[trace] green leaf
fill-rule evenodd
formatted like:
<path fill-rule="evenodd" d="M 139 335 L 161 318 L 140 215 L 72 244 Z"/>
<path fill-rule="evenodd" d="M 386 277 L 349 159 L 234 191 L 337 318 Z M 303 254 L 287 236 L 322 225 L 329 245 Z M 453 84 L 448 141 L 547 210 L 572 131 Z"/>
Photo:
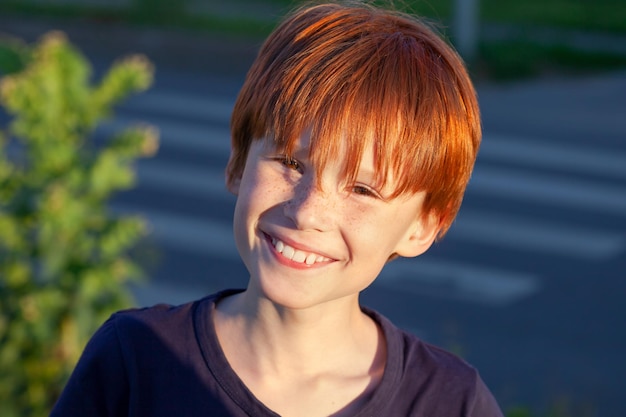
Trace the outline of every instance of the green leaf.
<path fill-rule="evenodd" d="M 137 57 L 117 62 L 96 88 L 90 84 L 91 67 L 82 54 L 59 32 L 52 32 L 32 47 L 25 47 L 23 67 L 0 79 L 0 104 L 4 113 L 10 115 L 9 135 L 19 153 L 9 161 L 5 151 L 8 139 L 0 133 L 0 370 L 0 398 L 11 398 L 11 402 L 0 401 L 0 416 L 47 415 L 87 340 L 112 311 L 130 306 L 133 301 L 127 282 L 141 275 L 141 269 L 130 260 L 127 254 L 146 231 L 145 221 L 139 217 L 117 217 L 107 211 L 108 200 L 114 191 L 133 187 L 136 175 L 134 165 L 136 159 L 153 155 L 158 147 L 158 134 L 150 127 L 132 128 L 117 135 L 103 148 L 92 144 L 92 131 L 120 100 L 135 92 L 146 90 L 152 82 L 152 66 L 146 59 Z M 0 67 L 3 50 L 0 42 Z"/>

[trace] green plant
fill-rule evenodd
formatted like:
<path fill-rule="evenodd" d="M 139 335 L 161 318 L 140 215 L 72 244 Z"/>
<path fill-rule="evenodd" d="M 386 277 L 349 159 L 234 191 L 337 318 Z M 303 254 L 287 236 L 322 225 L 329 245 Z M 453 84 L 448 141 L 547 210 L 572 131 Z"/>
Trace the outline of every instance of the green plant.
<path fill-rule="evenodd" d="M 32 48 L 22 70 L 0 79 L 0 102 L 12 119 L 4 134 L 0 130 L 0 413 L 3 417 L 46 415 L 58 395 L 89 337 L 112 311 L 130 306 L 132 300 L 126 282 L 140 275 L 140 270 L 128 257 L 128 251 L 146 231 L 142 218 L 115 216 L 109 212 L 106 203 L 113 192 L 133 186 L 135 176 L 132 164 L 137 158 L 154 154 L 158 146 L 157 131 L 148 127 L 128 128 L 103 144 L 95 141 L 93 132 L 100 121 L 111 114 L 113 105 L 131 93 L 147 89 L 152 81 L 152 66 L 145 58 L 133 56 L 114 64 L 98 85 L 90 86 L 90 65 L 60 32 L 47 35 Z"/>
<path fill-rule="evenodd" d="M 21 71 L 26 65 L 29 59 L 30 51 L 26 44 L 20 40 L 12 37 L 2 36 L 4 37 L 0 37 L 0 76 Z"/>

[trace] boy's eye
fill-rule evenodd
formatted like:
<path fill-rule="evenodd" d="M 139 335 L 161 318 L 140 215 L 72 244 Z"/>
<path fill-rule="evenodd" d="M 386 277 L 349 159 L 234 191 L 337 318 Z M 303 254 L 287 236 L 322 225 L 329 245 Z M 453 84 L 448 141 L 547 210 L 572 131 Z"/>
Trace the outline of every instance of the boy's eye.
<path fill-rule="evenodd" d="M 300 163 L 296 160 L 288 156 L 281 156 L 280 158 L 280 162 L 286 167 L 292 170 L 296 171 L 301 172 L 301 167 Z"/>
<path fill-rule="evenodd" d="M 378 195 L 375 191 L 370 188 L 366 186 L 360 185 L 354 185 L 352 188 L 352 192 L 356 194 L 365 196 L 374 197 L 378 197 Z"/>

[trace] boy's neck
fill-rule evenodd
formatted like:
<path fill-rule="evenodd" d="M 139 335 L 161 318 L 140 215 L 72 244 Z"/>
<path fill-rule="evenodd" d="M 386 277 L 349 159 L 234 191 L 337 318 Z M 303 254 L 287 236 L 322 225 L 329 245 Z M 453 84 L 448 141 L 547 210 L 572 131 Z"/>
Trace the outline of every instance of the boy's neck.
<path fill-rule="evenodd" d="M 220 345 L 232 369 L 255 396 L 269 408 L 284 416 L 314 417 L 328 415 L 346 416 L 354 415 L 381 381 L 385 367 L 387 352 L 382 331 L 371 318 L 362 313 L 358 305 L 358 299 L 344 300 L 303 310 L 289 310 L 274 305 L 266 299 L 251 298 L 251 293 L 244 292 L 224 299 L 217 305 L 214 322 Z"/>
<path fill-rule="evenodd" d="M 229 347 L 237 346 L 237 358 L 249 358 L 249 366 L 253 366 L 260 375 L 277 375 L 292 373 L 302 375 L 331 371 L 350 361 L 380 361 L 376 357 L 382 337 L 374 321 L 361 311 L 358 302 L 358 296 L 337 300 L 307 309 L 292 310 L 277 306 L 267 299 L 256 297 L 247 291 L 224 299 L 218 304 L 215 319 L 215 325 L 218 337 L 226 355 L 230 362 L 233 355 L 229 355 Z"/>

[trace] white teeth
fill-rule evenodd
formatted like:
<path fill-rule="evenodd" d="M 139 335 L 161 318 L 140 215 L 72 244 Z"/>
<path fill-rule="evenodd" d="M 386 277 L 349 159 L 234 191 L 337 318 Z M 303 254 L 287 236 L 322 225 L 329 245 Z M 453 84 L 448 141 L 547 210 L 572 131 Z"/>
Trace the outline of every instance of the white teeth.
<path fill-rule="evenodd" d="M 283 256 L 284 256 L 289 259 L 293 259 L 293 256 L 295 252 L 294 248 L 285 245 L 285 246 L 282 252 Z"/>
<path fill-rule="evenodd" d="M 300 251 L 296 251 L 293 256 L 292 259 L 294 261 L 299 263 L 303 263 L 305 260 L 307 256 L 305 253 Z"/>
<path fill-rule="evenodd" d="M 282 255 L 288 259 L 292 260 L 299 263 L 306 263 L 307 265 L 311 265 L 317 262 L 323 262 L 331 260 L 323 256 L 312 253 L 307 253 L 296 249 L 290 246 L 285 244 L 281 241 L 272 237 L 272 243 L 275 248 L 277 252 L 282 253 Z"/>

